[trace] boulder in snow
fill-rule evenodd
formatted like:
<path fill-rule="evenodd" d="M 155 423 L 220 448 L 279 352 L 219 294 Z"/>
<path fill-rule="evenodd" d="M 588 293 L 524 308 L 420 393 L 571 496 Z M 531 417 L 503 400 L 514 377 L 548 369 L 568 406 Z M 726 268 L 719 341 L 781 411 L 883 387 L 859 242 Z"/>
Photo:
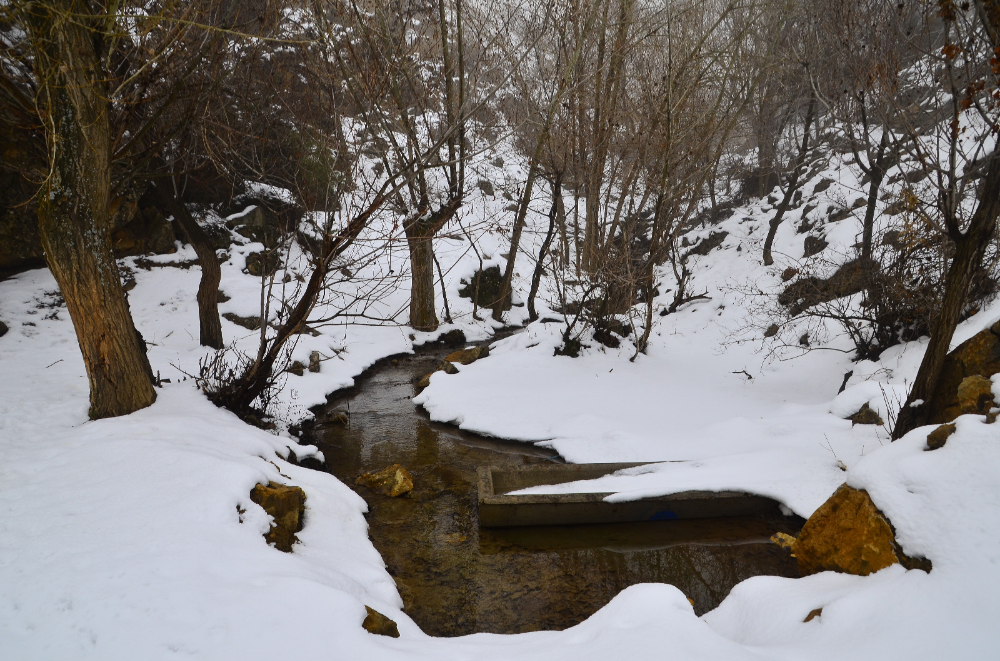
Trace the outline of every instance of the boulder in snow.
<path fill-rule="evenodd" d="M 257 484 L 250 493 L 251 500 L 261 506 L 273 519 L 270 531 L 264 536 L 267 542 L 283 552 L 291 552 L 293 544 L 297 541 L 296 534 L 302 527 L 305 508 L 305 493 L 300 487 L 283 485 L 270 481 L 267 485 Z"/>
<path fill-rule="evenodd" d="M 878 571 L 899 562 L 908 568 L 930 569 L 929 561 L 922 559 L 911 559 L 904 554 L 895 538 L 893 527 L 886 516 L 877 508 L 866 491 L 856 489 L 844 484 L 807 520 L 791 549 L 797 560 L 800 574 L 805 576 L 825 571 L 833 571 L 864 576 Z"/>
<path fill-rule="evenodd" d="M 367 614 L 362 624 L 363 628 L 370 633 L 380 635 L 398 638 L 399 634 L 397 624 L 391 619 L 368 606 L 365 606 Z"/>
<path fill-rule="evenodd" d="M 930 408 L 928 421 L 935 424 L 946 423 L 965 413 L 987 413 L 992 396 L 991 385 L 989 378 L 1000 371 L 1000 321 L 991 327 L 982 331 L 957 347 L 946 357 L 936 393 L 927 404 Z M 982 377 L 975 380 L 969 377 Z"/>
<path fill-rule="evenodd" d="M 467 365 L 481 358 L 486 358 L 489 354 L 489 350 L 488 346 L 476 346 L 456 351 L 446 356 L 445 361 L 451 364 L 457 363 L 463 365 Z"/>

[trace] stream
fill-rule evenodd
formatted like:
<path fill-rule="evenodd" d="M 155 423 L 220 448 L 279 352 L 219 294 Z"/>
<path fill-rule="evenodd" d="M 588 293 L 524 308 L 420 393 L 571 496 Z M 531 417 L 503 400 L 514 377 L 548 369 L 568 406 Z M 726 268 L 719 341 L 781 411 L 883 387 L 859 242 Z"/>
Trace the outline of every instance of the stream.
<path fill-rule="evenodd" d="M 428 635 L 455 636 L 479 632 L 508 633 L 565 629 L 584 620 L 629 585 L 648 582 L 670 583 L 685 593 L 699 615 L 716 607 L 736 584 L 755 575 L 798 576 L 795 560 L 768 539 L 775 532 L 797 533 L 801 521 L 744 517 L 717 519 L 497 529 L 479 529 L 477 514 L 476 468 L 481 465 L 513 466 L 563 461 L 555 451 L 525 443 L 487 438 L 431 421 L 412 401 L 415 381 L 432 370 L 451 349 L 424 349 L 413 355 L 381 361 L 356 380 L 356 387 L 332 394 L 302 439 L 318 446 L 325 456 L 327 469 L 368 501 L 369 535 L 396 582 L 406 612 Z M 403 497 L 389 498 L 354 483 L 359 474 L 380 469 L 397 462 L 412 472 L 415 488 Z M 348 424 L 336 417 L 348 412 Z"/>

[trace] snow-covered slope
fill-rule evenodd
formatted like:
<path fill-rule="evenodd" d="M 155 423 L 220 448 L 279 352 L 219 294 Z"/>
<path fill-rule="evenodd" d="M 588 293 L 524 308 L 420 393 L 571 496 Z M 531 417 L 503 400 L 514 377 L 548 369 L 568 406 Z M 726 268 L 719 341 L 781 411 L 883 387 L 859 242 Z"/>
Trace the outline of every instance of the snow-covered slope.
<path fill-rule="evenodd" d="M 886 416 L 886 402 L 903 393 L 921 357 L 921 342 L 895 347 L 875 363 L 851 363 L 848 353 L 769 354 L 758 331 L 744 332 L 751 309 L 739 286 L 777 287 L 783 262 L 768 270 L 758 264 L 768 210 L 756 203 L 702 233 L 729 231 L 721 247 L 693 260 L 695 289 L 711 296 L 659 320 L 649 352 L 631 363 L 628 342 L 618 351 L 593 345 L 578 359 L 553 356 L 560 325 L 539 323 L 495 345 L 492 355 L 449 376 L 439 372 L 419 399 L 435 418 L 487 433 L 549 443 L 573 461 L 687 459 L 611 479 L 620 499 L 685 488 L 740 488 L 776 497 L 806 516 L 843 481 L 867 489 L 893 522 L 905 550 L 934 561 L 931 574 L 892 567 L 866 578 L 825 573 L 804 579 L 754 578 L 740 585 L 717 610 L 698 619 L 680 591 L 667 585 L 634 585 L 584 623 L 566 631 L 505 636 L 480 634 L 457 639 L 429 639 L 404 614 L 394 584 L 367 538 L 363 502 L 335 478 L 290 464 L 281 457 L 313 453 L 290 438 L 253 429 L 208 403 L 183 373 L 194 373 L 205 351 L 197 346 L 197 268 L 138 270 L 130 301 L 137 325 L 150 345 L 152 368 L 168 379 L 153 407 L 124 418 L 88 422 L 86 379 L 73 329 L 48 271 L 31 271 L 0 283 L 0 318 L 12 328 L 0 341 L 0 616 L 0 659 L 271 659 L 601 659 L 640 658 L 717 659 L 994 658 L 1000 642 L 1000 427 L 966 416 L 944 449 L 924 453 L 921 430 L 891 445 L 882 429 L 843 420 L 867 401 Z M 326 356 L 321 373 L 287 377 L 280 402 L 291 420 L 377 360 L 427 338 L 399 325 L 339 324 L 301 338 L 292 356 L 303 361 L 314 350 Z M 270 549 L 261 536 L 268 518 L 248 497 L 252 485 L 270 480 L 301 485 L 308 497 L 305 527 L 293 555 Z M 456 324 L 471 337 L 486 337 L 489 323 L 472 320 L 470 304 L 456 290 L 480 263 L 466 241 L 445 238 L 436 243 Z M 222 288 L 232 299 L 222 311 L 258 314 L 259 283 L 240 272 L 251 245 L 236 248 L 223 269 Z M 806 197 L 825 175 L 838 181 L 823 193 L 829 203 L 856 190 L 857 179 L 838 161 L 808 182 Z M 400 639 L 373 636 L 360 629 L 366 603 L 400 623 Z M 464 213 L 482 228 L 509 203 L 498 194 L 474 196 Z M 779 232 L 775 252 L 797 260 L 803 247 L 793 214 Z M 822 226 L 833 251 L 854 242 L 857 218 Z M 487 263 L 503 264 L 504 236 L 485 232 L 479 245 Z M 961 327 L 956 344 L 1000 316 L 998 306 L 975 315 Z M 405 307 L 406 290 L 387 286 L 378 303 L 386 317 Z M 252 347 L 253 334 L 226 321 L 225 338 Z M 526 253 L 538 249 L 540 214 L 528 229 Z M 532 262 L 520 254 L 516 279 L 523 292 Z M 405 246 L 397 245 L 392 261 L 405 265 Z M 836 394 L 847 370 L 855 371 L 844 393 Z M 380 262 L 358 280 L 390 270 Z M 159 261 L 190 259 L 189 248 Z M 823 615 L 805 624 L 806 614 L 819 607 Z M 512 321 L 523 319 L 524 308 L 514 307 Z"/>

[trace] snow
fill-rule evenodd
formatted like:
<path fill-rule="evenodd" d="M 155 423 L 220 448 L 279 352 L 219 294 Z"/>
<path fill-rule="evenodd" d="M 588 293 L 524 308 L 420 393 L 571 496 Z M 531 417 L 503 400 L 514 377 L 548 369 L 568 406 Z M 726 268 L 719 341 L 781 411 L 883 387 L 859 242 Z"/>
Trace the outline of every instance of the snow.
<path fill-rule="evenodd" d="M 1000 427 L 964 415 L 943 449 L 925 452 L 926 428 L 889 444 L 886 430 L 844 420 L 866 402 L 887 420 L 916 372 L 926 340 L 892 348 L 877 361 L 853 362 L 841 351 L 807 351 L 765 344 L 751 322 L 754 302 L 739 287 L 747 280 L 773 292 L 780 271 L 803 254 L 796 213 L 789 214 L 774 244 L 780 263 L 767 270 L 758 261 L 768 214 L 757 204 L 692 237 L 724 229 L 730 233 L 719 250 L 692 259 L 696 289 L 710 295 L 658 320 L 648 353 L 631 362 L 630 342 L 613 351 L 590 341 L 579 359 L 553 355 L 562 324 L 535 322 L 523 332 L 492 344 L 491 357 L 434 378 L 417 400 L 433 417 L 474 431 L 548 445 L 573 461 L 657 461 L 570 489 L 609 492 L 617 501 L 689 489 L 736 489 L 771 496 L 806 517 L 842 482 L 867 490 L 893 523 L 905 552 L 932 560 L 930 574 L 894 566 L 866 578 L 825 573 L 802 579 L 759 577 L 740 583 L 718 609 L 698 618 L 680 590 L 668 585 L 633 585 L 585 622 L 566 631 L 437 639 L 425 636 L 405 613 L 394 583 L 367 537 L 364 502 L 333 476 L 292 465 L 284 457 L 315 453 L 282 431 L 268 434 L 211 405 L 187 377 L 209 353 L 197 345 L 197 268 L 137 268 L 129 305 L 164 384 L 153 407 L 122 418 L 88 422 L 87 381 L 72 325 L 48 270 L 28 271 L 0 283 L 0 317 L 11 329 L 0 341 L 0 617 L 0 659 L 266 659 L 600 659 L 637 658 L 726 659 L 995 658 L 1000 637 Z M 306 362 L 312 350 L 324 355 L 321 372 L 283 380 L 278 413 L 294 421 L 378 360 L 435 337 L 405 328 L 405 245 L 397 244 L 390 259 L 368 261 L 350 282 L 377 282 L 380 294 L 370 313 L 399 321 L 367 324 L 349 317 L 318 326 L 319 336 L 301 335 L 291 357 Z M 248 495 L 254 484 L 271 481 L 302 486 L 307 495 L 306 522 L 292 555 L 268 548 L 261 535 L 270 521 Z M 471 319 L 471 302 L 457 296 L 460 281 L 480 266 L 467 241 L 443 237 L 434 245 L 445 272 L 454 324 L 472 339 L 488 337 L 494 324 Z M 224 313 L 259 314 L 260 281 L 242 273 L 246 255 L 262 246 L 235 246 L 223 268 Z M 463 222 L 477 229 L 485 265 L 501 264 L 506 238 L 491 229 L 507 200 L 476 195 L 463 211 Z M 360 628 L 367 604 L 399 623 L 400 639 L 373 636 Z M 823 199 L 847 198 L 858 181 L 840 162 L 819 174 L 836 180 Z M 515 283 L 525 292 L 541 231 L 529 225 Z M 996 304 L 961 325 L 956 344 L 1000 318 Z M 854 242 L 859 224 L 853 217 L 828 230 L 832 251 Z M 223 320 L 225 340 L 246 351 L 254 346 L 257 334 Z M 151 261 L 174 264 L 195 258 L 189 247 Z M 546 283 L 539 304 L 543 319 L 554 315 Z M 832 328 L 826 347 L 849 348 Z M 301 266 L 301 256 L 285 255 L 290 275 Z M 525 308 L 514 307 L 510 322 L 524 320 Z M 376 225 L 371 231 L 384 239 L 391 225 Z M 807 623 L 802 620 L 817 607 L 823 614 Z M 323 303 L 333 311 L 342 299 Z"/>

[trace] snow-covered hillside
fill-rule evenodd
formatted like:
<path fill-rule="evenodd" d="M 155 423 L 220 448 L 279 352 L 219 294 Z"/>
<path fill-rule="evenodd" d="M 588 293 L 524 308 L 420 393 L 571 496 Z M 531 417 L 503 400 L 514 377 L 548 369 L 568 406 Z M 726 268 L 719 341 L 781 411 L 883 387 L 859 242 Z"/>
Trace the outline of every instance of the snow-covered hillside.
<path fill-rule="evenodd" d="M 893 347 L 876 362 L 851 363 L 850 352 L 771 348 L 752 319 L 760 312 L 744 292 L 747 282 L 768 292 L 781 288 L 780 270 L 803 255 L 800 219 L 794 211 L 777 234 L 778 265 L 764 269 L 758 256 L 770 209 L 765 199 L 737 208 L 728 219 L 688 236 L 693 242 L 713 232 L 729 232 L 719 248 L 692 258 L 693 288 L 708 295 L 657 321 L 648 353 L 631 362 L 630 342 L 614 350 L 589 340 L 579 359 L 555 355 L 562 319 L 540 301 L 542 320 L 493 345 L 491 355 L 452 374 L 437 373 L 416 401 L 438 419 L 481 433 L 548 444 L 572 461 L 669 461 L 583 487 L 626 499 L 693 488 L 736 488 L 774 497 L 806 517 L 843 482 L 866 489 L 892 521 L 904 550 L 933 560 L 931 574 L 894 566 L 866 578 L 825 573 L 798 580 L 760 577 L 741 583 L 718 609 L 699 619 L 678 589 L 664 585 L 634 585 L 581 625 L 565 631 L 436 639 L 424 635 L 402 610 L 396 587 L 366 535 L 365 503 L 333 476 L 293 465 L 284 458 L 315 454 L 288 435 L 263 432 L 212 406 L 187 378 L 207 352 L 197 344 L 197 269 L 168 266 L 195 257 L 190 248 L 152 259 L 164 266 L 136 268 L 130 306 L 163 383 L 154 406 L 126 417 L 87 422 L 87 382 L 71 322 L 47 270 L 28 271 L 0 283 L 0 317 L 11 329 L 0 341 L 0 657 L 7 659 L 263 659 L 283 655 L 306 659 L 593 659 L 644 658 L 713 659 L 993 658 L 1000 647 L 1000 429 L 966 415 L 944 449 L 924 453 L 926 428 L 890 445 L 885 428 L 844 420 L 867 402 L 888 419 L 922 357 L 921 341 Z M 305 362 L 314 350 L 323 355 L 321 371 L 285 379 L 277 412 L 292 423 L 375 361 L 431 338 L 400 325 L 339 322 L 300 337 L 292 357 Z M 810 176 L 798 214 L 812 205 L 831 251 L 847 254 L 859 230 L 857 217 L 825 222 L 830 208 L 860 194 L 856 173 L 837 157 Z M 278 553 L 262 540 L 269 518 L 248 496 L 253 485 L 270 480 L 302 486 L 308 496 L 306 524 L 293 554 Z M 455 323 L 471 339 L 488 337 L 495 323 L 471 319 L 471 302 L 457 291 L 480 264 L 467 242 L 454 235 L 436 242 Z M 223 269 L 224 313 L 259 314 L 259 281 L 243 273 L 245 255 L 260 245 L 235 246 Z M 542 213 L 529 215 L 528 244 L 518 256 L 516 285 L 523 298 L 545 221 Z M 479 191 L 463 211 L 468 222 L 485 227 L 510 201 Z M 360 628 L 368 604 L 400 623 L 400 639 L 375 636 Z M 484 232 L 477 248 L 487 264 L 504 264 L 505 236 Z M 961 326 L 955 344 L 1000 318 L 1000 305 L 979 312 Z M 396 284 L 381 292 L 378 311 L 386 317 L 405 307 L 408 293 Z M 225 338 L 249 350 L 256 335 L 225 320 Z M 355 282 L 390 271 L 386 254 Z M 481 176 L 501 181 L 504 170 L 489 168 L 483 156 Z M 669 303 L 671 283 L 664 272 L 660 308 Z M 525 308 L 513 307 L 509 323 L 523 323 Z M 404 245 L 391 256 L 397 268 L 406 263 Z M 830 337 L 826 347 L 849 350 L 846 340 Z M 824 178 L 835 182 L 814 195 Z M 821 617 L 802 621 L 820 607 Z"/>

